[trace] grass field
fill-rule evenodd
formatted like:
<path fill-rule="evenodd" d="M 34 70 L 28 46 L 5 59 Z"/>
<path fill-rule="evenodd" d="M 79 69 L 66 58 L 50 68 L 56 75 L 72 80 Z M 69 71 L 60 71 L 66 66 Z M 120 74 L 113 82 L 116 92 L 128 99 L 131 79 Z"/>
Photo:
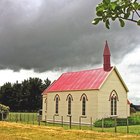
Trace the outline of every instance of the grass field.
<path fill-rule="evenodd" d="M 13 123 L 7 122 L 0 122 L 0 139 L 3 140 L 63 140 L 61 139 L 66 140 L 138 140 L 140 139 L 140 135 L 129 134 L 117 133 L 101 132 L 86 130 L 67 130 L 63 128 L 59 127 L 44 126 L 40 126 L 27 124 L 16 123 L 12 122 Z"/>
<path fill-rule="evenodd" d="M 15 122 L 19 123 L 28 124 L 39 125 L 39 122 L 37 120 L 37 113 L 15 113 L 13 112 L 9 114 L 9 116 L 8 121 L 11 122 Z M 130 125 L 129 128 L 129 133 L 132 134 L 139 134 L 140 136 L 140 125 Z M 103 132 L 101 131 L 108 132 L 113 132 L 114 134 L 115 129 L 114 127 L 110 128 L 104 128 L 104 129 L 96 127 L 92 127 L 92 130 L 99 132 Z M 117 126 L 117 132 L 126 134 L 127 132 L 127 127 L 125 126 Z M 60 124 L 52 124 L 48 123 L 40 122 L 40 125 L 43 126 L 49 126 L 58 127 L 62 127 L 62 125 Z M 91 128 L 91 126 L 81 126 L 81 129 L 84 130 L 90 130 Z M 63 129 L 67 130 L 71 129 L 69 127 L 69 125 L 63 125 Z M 72 126 L 72 129 L 75 130 L 80 130 L 79 126 Z M 139 114 L 134 114 L 135 116 L 137 115 L 140 120 Z"/>

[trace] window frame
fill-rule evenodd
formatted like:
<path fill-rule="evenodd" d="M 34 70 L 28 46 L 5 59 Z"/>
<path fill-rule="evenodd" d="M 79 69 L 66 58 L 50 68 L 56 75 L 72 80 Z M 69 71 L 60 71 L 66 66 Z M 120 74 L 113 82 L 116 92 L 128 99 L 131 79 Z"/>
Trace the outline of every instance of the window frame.
<path fill-rule="evenodd" d="M 113 90 L 110 95 L 109 99 L 110 103 L 110 109 L 111 113 L 110 111 L 111 115 L 112 116 L 117 116 L 117 101 L 120 101 L 118 99 L 118 95 L 116 91 L 114 90 Z"/>
<path fill-rule="evenodd" d="M 86 112 L 87 108 L 86 104 L 88 103 L 86 103 L 88 100 L 87 95 L 84 93 L 83 93 L 80 99 L 80 100 L 82 103 L 82 111 L 81 109 L 82 113 L 81 111 L 82 116 L 86 116 Z"/>
<path fill-rule="evenodd" d="M 58 94 L 56 94 L 54 98 L 55 104 L 55 114 L 59 114 L 59 104 L 60 98 Z"/>
<path fill-rule="evenodd" d="M 68 94 L 68 95 L 66 99 L 67 103 L 68 101 L 67 106 L 68 104 L 67 111 L 68 115 L 71 115 L 72 113 L 72 104 L 73 98 L 71 94 Z"/>

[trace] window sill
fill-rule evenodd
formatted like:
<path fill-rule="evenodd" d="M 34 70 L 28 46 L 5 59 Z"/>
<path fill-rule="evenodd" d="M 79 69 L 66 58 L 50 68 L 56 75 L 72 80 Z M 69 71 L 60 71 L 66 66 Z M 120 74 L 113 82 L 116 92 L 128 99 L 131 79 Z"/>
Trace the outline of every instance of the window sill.
<path fill-rule="evenodd" d="M 83 118 L 87 118 L 87 116 L 85 115 L 83 115 L 79 117 Z"/>
<path fill-rule="evenodd" d="M 54 114 L 54 116 L 59 116 L 59 114 Z"/>
<path fill-rule="evenodd" d="M 111 115 L 110 117 L 113 118 L 117 118 L 119 116 L 115 115 Z"/>
<path fill-rule="evenodd" d="M 67 117 L 72 117 L 72 115 L 68 114 Z"/>

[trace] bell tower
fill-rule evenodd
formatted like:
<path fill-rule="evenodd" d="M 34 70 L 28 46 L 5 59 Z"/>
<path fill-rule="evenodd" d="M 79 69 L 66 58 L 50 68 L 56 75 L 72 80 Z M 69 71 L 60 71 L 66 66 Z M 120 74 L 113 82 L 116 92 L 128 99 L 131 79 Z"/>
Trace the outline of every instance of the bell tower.
<path fill-rule="evenodd" d="M 107 41 L 106 41 L 104 49 L 103 57 L 104 61 L 103 67 L 104 69 L 104 71 L 110 71 L 111 70 L 110 57 L 110 55 L 111 57 L 110 52 Z"/>

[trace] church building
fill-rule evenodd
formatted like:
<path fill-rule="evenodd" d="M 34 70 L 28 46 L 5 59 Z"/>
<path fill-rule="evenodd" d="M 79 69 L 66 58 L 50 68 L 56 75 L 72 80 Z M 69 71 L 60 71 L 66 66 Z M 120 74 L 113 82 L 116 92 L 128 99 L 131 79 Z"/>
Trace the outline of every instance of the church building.
<path fill-rule="evenodd" d="M 43 99 L 42 108 L 43 112 L 42 119 L 44 121 L 61 123 L 62 119 L 64 123 L 69 123 L 70 117 L 72 124 L 78 124 L 80 119 L 82 124 L 90 124 L 92 119 L 93 122 L 99 119 L 104 118 L 112 117 L 125 118 L 130 116 L 130 105 L 128 99 L 128 89 L 120 74 L 115 66 L 111 66 L 110 59 L 110 51 L 106 40 L 103 56 L 103 67 L 95 69 L 78 71 L 74 72 L 68 72 L 64 73 L 45 90 L 42 94 Z"/>

